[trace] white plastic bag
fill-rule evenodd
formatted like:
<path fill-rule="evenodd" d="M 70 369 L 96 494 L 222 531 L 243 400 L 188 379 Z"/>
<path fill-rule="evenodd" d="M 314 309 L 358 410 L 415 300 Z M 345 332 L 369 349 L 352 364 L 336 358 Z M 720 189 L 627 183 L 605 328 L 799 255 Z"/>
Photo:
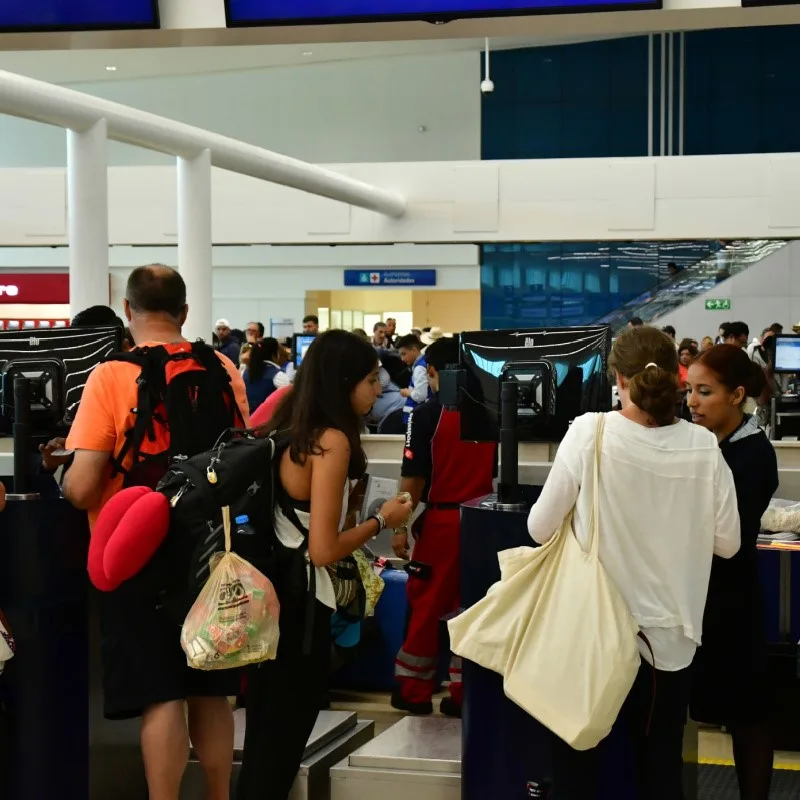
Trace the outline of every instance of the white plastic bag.
<path fill-rule="evenodd" d="M 785 532 L 800 533 L 800 503 L 793 501 L 773 498 L 762 517 L 761 524 L 762 530 L 772 533 L 781 533 Z"/>
<path fill-rule="evenodd" d="M 231 669 L 276 658 L 279 637 L 279 602 L 272 583 L 246 560 L 231 552 L 230 509 L 226 507 L 222 510 L 226 551 L 212 559 L 212 571 L 206 583 L 192 607 L 182 627 L 181 644 L 190 667 L 202 670 Z"/>

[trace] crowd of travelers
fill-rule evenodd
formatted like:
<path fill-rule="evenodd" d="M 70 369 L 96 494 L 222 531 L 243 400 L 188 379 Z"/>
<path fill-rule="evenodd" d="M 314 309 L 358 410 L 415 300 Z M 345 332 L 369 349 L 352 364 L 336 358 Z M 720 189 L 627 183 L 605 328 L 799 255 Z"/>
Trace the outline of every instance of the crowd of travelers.
<path fill-rule="evenodd" d="M 240 670 L 202 672 L 188 667 L 175 626 L 167 621 L 151 594 L 136 590 L 136 575 L 117 590 L 100 592 L 105 716 L 111 719 L 141 718 L 141 746 L 150 800 L 177 800 L 191 745 L 204 771 L 209 800 L 229 800 L 233 754 L 232 697 L 246 706 L 247 720 L 242 768 L 236 791 L 237 800 L 287 800 L 319 710 L 325 706 L 330 669 L 331 627 L 341 605 L 331 568 L 359 552 L 372 539 L 388 529 L 396 556 L 418 566 L 408 581 L 409 616 L 404 644 L 397 657 L 392 705 L 411 714 L 432 714 L 440 644 L 440 620 L 459 608 L 459 504 L 492 490 L 497 447 L 459 439 L 459 412 L 443 408 L 438 399 L 440 371 L 458 359 L 457 342 L 436 327 L 398 335 L 394 319 L 376 323 L 372 332 L 321 331 L 315 314 L 303 319 L 303 334 L 316 337 L 295 369 L 295 342 L 266 336 L 263 323 L 252 321 L 240 331 L 219 318 L 210 344 L 186 341 L 181 331 L 187 317 L 186 288 L 179 272 L 159 264 L 135 268 L 128 280 L 121 321 L 111 309 L 87 309 L 87 325 L 119 325 L 124 353 L 97 366 L 88 378 L 69 438 L 42 446 L 42 470 L 63 469 L 63 495 L 95 525 L 107 503 L 161 463 L 128 449 L 141 410 L 141 378 L 157 359 L 179 361 L 188 416 L 215 408 L 208 435 L 242 427 L 284 443 L 274 451 L 276 502 L 270 534 L 281 548 L 301 554 L 303 591 L 312 603 L 301 603 L 279 580 L 280 640 L 276 660 Z M 575 537 L 586 547 L 595 514 L 599 512 L 599 558 L 641 630 L 641 668 L 621 713 L 634 749 L 633 769 L 642 799 L 679 800 L 683 797 L 681 767 L 686 717 L 725 727 L 732 735 L 741 798 L 768 800 L 774 750 L 769 724 L 773 698 L 756 558 L 760 519 L 779 483 L 775 453 L 755 417 L 774 387 L 774 338 L 783 328 L 770 325 L 754 343 L 744 322 L 725 323 L 715 338 L 677 340 L 674 328 L 657 329 L 634 319 L 614 342 L 609 364 L 619 403 L 615 412 L 577 417 L 560 446 L 540 498 L 529 513 L 528 532 L 539 545 L 550 541 L 570 514 Z M 354 516 L 355 488 L 368 470 L 362 437 L 367 432 L 404 434 L 399 492 L 366 518 Z M 593 798 L 600 776 L 601 749 L 580 752 L 557 740 L 553 747 L 554 799 Z M 460 663 L 452 659 L 449 694 L 441 701 L 441 713 L 461 717 Z M 168 416 L 160 420 L 174 436 L 184 423 Z M 602 479 L 592 482 L 596 447 Z M 418 505 L 426 511 L 411 524 Z"/>

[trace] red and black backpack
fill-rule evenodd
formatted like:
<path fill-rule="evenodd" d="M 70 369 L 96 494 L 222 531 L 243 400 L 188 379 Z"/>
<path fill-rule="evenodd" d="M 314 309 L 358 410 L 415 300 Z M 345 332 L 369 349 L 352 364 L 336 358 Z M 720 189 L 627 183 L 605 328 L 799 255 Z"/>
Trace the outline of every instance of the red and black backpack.
<path fill-rule="evenodd" d="M 112 477 L 123 473 L 125 486 L 143 485 L 155 489 L 174 460 L 183 460 L 211 449 L 226 430 L 244 427 L 244 421 L 237 405 L 229 373 L 214 350 L 203 342 L 180 343 L 137 348 L 127 353 L 114 354 L 106 360 L 133 363 L 141 369 L 136 382 L 138 388 L 134 423 L 125 433 L 125 441 L 120 451 L 112 457 Z M 131 466 L 124 466 L 132 455 Z"/>

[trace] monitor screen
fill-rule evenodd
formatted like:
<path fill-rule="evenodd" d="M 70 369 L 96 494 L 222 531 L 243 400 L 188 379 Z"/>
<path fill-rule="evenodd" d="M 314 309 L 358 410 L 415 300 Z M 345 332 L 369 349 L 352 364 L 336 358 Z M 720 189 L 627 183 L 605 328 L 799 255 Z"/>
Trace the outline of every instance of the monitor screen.
<path fill-rule="evenodd" d="M 607 325 L 568 328 L 545 328 L 468 332 L 460 335 L 460 366 L 466 370 L 460 403 L 462 440 L 499 441 L 501 383 L 510 380 L 527 383 L 523 397 L 525 408 L 518 408 L 517 433 L 519 441 L 559 442 L 566 433 L 572 420 L 583 413 L 594 411 L 609 411 L 611 407 L 611 390 L 608 378 L 608 359 L 611 343 L 611 329 Z M 528 377 L 536 377 L 532 384 Z"/>
<path fill-rule="evenodd" d="M 782 336 L 776 336 L 775 347 L 775 371 L 782 373 L 800 373 L 800 336 Z"/>
<path fill-rule="evenodd" d="M 0 332 L 0 384 L 2 403 L 0 407 L 1 430 L 7 432 L 14 415 L 13 383 L 17 376 L 26 377 L 31 383 L 33 421 L 37 430 L 66 428 L 72 423 L 89 374 L 103 359 L 121 348 L 122 329 L 115 327 L 97 328 L 61 328 L 41 329 L 29 332 L 12 330 Z"/>
<path fill-rule="evenodd" d="M 295 368 L 299 368 L 303 360 L 308 349 L 311 345 L 316 337 L 314 334 L 295 334 L 294 338 L 293 357 Z"/>
<path fill-rule="evenodd" d="M 661 8 L 663 0 L 291 0 L 225 0 L 228 26 L 344 23 L 356 21 L 384 21 L 405 19 L 443 21 L 457 18 L 555 13 Z"/>
<path fill-rule="evenodd" d="M 158 0 L 0 0 L 0 32 L 123 29 L 159 28 Z"/>

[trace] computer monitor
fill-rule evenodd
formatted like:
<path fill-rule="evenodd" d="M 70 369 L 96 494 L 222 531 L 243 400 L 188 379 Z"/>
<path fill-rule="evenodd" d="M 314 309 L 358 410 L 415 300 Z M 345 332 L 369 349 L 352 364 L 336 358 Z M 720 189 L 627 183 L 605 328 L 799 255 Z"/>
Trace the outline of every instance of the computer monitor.
<path fill-rule="evenodd" d="M 800 335 L 780 335 L 775 337 L 775 352 L 774 371 L 777 373 L 788 374 L 800 374 Z"/>
<path fill-rule="evenodd" d="M 295 368 L 299 368 L 309 347 L 313 344 L 316 334 L 311 334 L 299 333 L 294 335 L 293 342 L 293 360 Z"/>
<path fill-rule="evenodd" d="M 518 441 L 541 442 L 557 442 L 562 439 L 574 418 L 585 412 L 611 410 L 611 391 L 608 375 L 608 359 L 611 343 L 611 328 L 606 325 L 564 328 L 538 328 L 467 332 L 459 336 L 461 440 L 498 442 L 500 437 L 501 417 L 501 395 L 503 385 L 514 384 L 517 405 L 516 434 Z"/>
<path fill-rule="evenodd" d="M 14 417 L 14 382 L 18 377 L 27 378 L 30 386 L 31 412 L 30 419 L 34 431 L 45 434 L 62 432 L 68 428 L 74 419 L 89 373 L 107 356 L 121 349 L 123 330 L 119 327 L 99 327 L 95 328 L 54 328 L 31 331 L 12 330 L 0 331 L 0 432 L 8 433 Z"/>

